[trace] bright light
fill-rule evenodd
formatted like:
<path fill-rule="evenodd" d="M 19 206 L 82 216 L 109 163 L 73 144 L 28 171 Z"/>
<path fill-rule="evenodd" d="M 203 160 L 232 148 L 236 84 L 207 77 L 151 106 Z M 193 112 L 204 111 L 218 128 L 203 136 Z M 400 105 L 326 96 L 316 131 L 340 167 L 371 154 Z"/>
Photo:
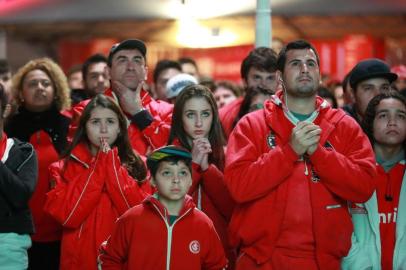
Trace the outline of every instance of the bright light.
<path fill-rule="evenodd" d="M 195 19 L 190 17 L 179 20 L 179 31 L 176 39 L 179 44 L 184 47 L 199 48 L 220 47 L 225 46 L 229 46 L 237 40 L 237 35 L 229 30 L 220 28 L 214 29 L 202 25 Z"/>
<path fill-rule="evenodd" d="M 224 11 L 227 3 L 229 10 L 232 5 L 233 1 L 226 0 L 222 1 L 208 0 L 204 1 L 186 0 L 184 5 L 178 2 L 176 10 L 173 14 L 178 18 L 178 33 L 176 37 L 177 43 L 183 47 L 200 48 L 220 47 L 232 45 L 237 39 L 237 35 L 229 29 L 218 26 L 208 26 L 203 24 L 198 18 L 216 16 L 221 14 L 224 15 Z"/>
<path fill-rule="evenodd" d="M 175 19 L 179 19 L 185 16 L 189 16 L 198 19 L 206 19 L 215 17 L 219 17 L 243 12 L 249 9 L 255 9 L 256 4 L 256 0 L 220 0 L 222 1 L 214 0 L 184 0 L 183 5 L 181 0 L 173 0 L 173 2 L 170 2 L 168 9 L 171 16 Z"/>

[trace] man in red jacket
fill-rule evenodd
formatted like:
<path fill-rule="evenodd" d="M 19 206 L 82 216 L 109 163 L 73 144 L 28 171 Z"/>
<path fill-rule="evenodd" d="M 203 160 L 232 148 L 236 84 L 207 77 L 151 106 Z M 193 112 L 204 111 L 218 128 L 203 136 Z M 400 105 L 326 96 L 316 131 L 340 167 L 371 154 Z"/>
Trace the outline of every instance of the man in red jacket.
<path fill-rule="evenodd" d="M 110 51 L 107 64 L 111 82 L 111 87 L 105 91 L 105 95 L 113 97 L 127 116 L 130 124 L 128 129 L 131 145 L 139 154 L 144 155 L 156 148 L 165 145 L 169 134 L 173 105 L 165 102 L 155 100 L 143 89 L 147 75 L 148 68 L 146 64 L 146 59 L 147 49 L 145 45 L 141 40 L 135 39 L 129 39 L 113 45 Z M 72 109 L 74 119 L 78 119 L 81 113 L 89 100 L 85 100 Z"/>
<path fill-rule="evenodd" d="M 374 177 L 376 173 L 373 152 L 367 138 L 354 120 L 342 111 L 331 108 L 327 102 L 316 95 L 320 80 L 319 58 L 313 46 L 305 41 L 299 40 L 287 44 L 279 54 L 277 74 L 283 89 L 264 104 L 264 109 L 256 111 L 247 115 L 239 121 L 229 139 L 225 173 L 225 180 L 231 194 L 237 203 L 230 225 L 230 238 L 232 243 L 240 252 L 236 270 L 265 269 L 279 270 L 292 269 L 321 270 L 340 270 L 340 259 L 348 254 L 351 243 L 352 223 L 347 208 L 347 201 L 364 202 L 368 200 L 375 188 Z"/>
<path fill-rule="evenodd" d="M 219 114 L 220 120 L 224 129 L 226 137 L 228 137 L 238 120 L 240 110 L 246 99 L 251 97 L 248 92 L 252 89 L 261 89 L 263 92 L 271 94 L 275 93 L 277 85 L 276 74 L 276 66 L 277 54 L 272 49 L 264 47 L 260 47 L 252 50 L 242 62 L 240 71 L 246 93 L 245 97 L 241 97 L 220 109 Z M 248 110 L 243 113 L 248 113 Z"/>

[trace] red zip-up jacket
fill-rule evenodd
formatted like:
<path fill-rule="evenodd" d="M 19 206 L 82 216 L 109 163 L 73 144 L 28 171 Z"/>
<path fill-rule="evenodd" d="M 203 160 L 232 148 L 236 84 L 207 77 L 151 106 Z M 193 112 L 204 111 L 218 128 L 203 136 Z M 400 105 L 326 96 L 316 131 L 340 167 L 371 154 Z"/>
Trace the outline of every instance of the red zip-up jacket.
<path fill-rule="evenodd" d="M 173 105 L 163 101 L 155 100 L 144 90 L 141 90 L 141 95 L 142 105 L 149 113 L 150 120 L 151 122 L 145 127 L 140 128 L 134 119 L 134 116 L 127 115 L 130 122 L 128 129 L 129 138 L 133 149 L 137 151 L 138 154 L 142 155 L 146 155 L 152 150 L 160 147 L 166 145 L 169 134 L 172 117 Z M 73 120 L 70 129 L 70 134 L 73 134 L 79 119 L 85 107 L 89 102 L 91 100 L 84 100 L 72 108 L 71 112 Z M 118 100 L 111 88 L 108 88 L 104 94 L 114 99 L 118 104 Z"/>
<path fill-rule="evenodd" d="M 223 172 L 214 164 L 210 164 L 208 168 L 204 171 L 201 169 L 200 165 L 196 163 L 192 163 L 192 177 L 193 181 L 188 193 L 193 199 L 198 208 L 204 212 L 212 221 L 225 249 L 226 254 L 229 261 L 229 269 L 233 269 L 234 262 L 236 258 L 235 254 L 229 244 L 227 228 L 234 208 L 235 203 L 231 197 L 229 192 L 225 184 Z M 180 140 L 176 139 L 172 142 L 175 145 L 181 146 Z"/>
<path fill-rule="evenodd" d="M 193 180 L 192 185 L 188 193 L 192 196 L 194 201 L 198 206 L 212 221 L 219 235 L 230 263 L 231 267 L 234 265 L 235 258 L 235 254 L 229 244 L 227 229 L 231 218 L 235 203 L 231 197 L 229 192 L 225 184 L 223 172 L 218 169 L 214 164 L 210 164 L 207 170 L 202 171 L 199 165 L 195 163 L 192 163 L 193 172 L 192 176 Z"/>
<path fill-rule="evenodd" d="M 289 142 L 293 125 L 285 116 L 280 100 L 283 92 L 279 91 L 275 99 L 264 102 L 265 108 L 248 114 L 241 119 L 230 136 L 227 151 L 225 179 L 231 194 L 237 203 L 230 224 L 230 236 L 232 245 L 240 248 L 241 252 L 247 254 L 260 264 L 270 259 L 279 237 L 284 219 L 285 212 L 291 176 L 302 176 L 309 185 L 309 196 L 312 215 L 312 229 L 314 236 L 315 254 L 320 270 L 340 269 L 340 258 L 346 256 L 351 245 L 352 221 L 347 209 L 347 200 L 359 202 L 367 201 L 375 189 L 374 175 L 376 174 L 374 156 L 370 143 L 356 122 L 342 111 L 320 106 L 324 100 L 318 97 L 315 104 L 320 113 L 313 123 L 320 126 L 322 131 L 319 145 L 314 153 L 305 161 L 298 161 L 298 156 L 291 147 Z"/>
<path fill-rule="evenodd" d="M 61 262 L 60 269 L 95 269 L 99 246 L 111 233 L 116 219 L 133 206 L 140 203 L 146 196 L 135 181 L 121 164 L 116 147 L 106 153 L 99 152 L 94 158 L 85 144 L 81 143 L 73 151 L 68 161 L 64 160 L 54 163 L 50 167 L 51 186 L 56 186 L 47 195 L 45 210 L 61 223 L 63 227 L 61 250 Z"/>
<path fill-rule="evenodd" d="M 101 248 L 101 254 L 99 258 L 99 265 L 103 270 L 124 269 L 179 270 L 214 270 L 225 269 L 227 262 L 222 245 L 211 221 L 205 214 L 196 208 L 191 198 L 186 195 L 183 207 L 174 223 L 169 225 L 168 211 L 154 196 L 150 196 L 140 205 L 134 207 L 128 211 L 117 221 L 117 225 L 108 241 Z"/>

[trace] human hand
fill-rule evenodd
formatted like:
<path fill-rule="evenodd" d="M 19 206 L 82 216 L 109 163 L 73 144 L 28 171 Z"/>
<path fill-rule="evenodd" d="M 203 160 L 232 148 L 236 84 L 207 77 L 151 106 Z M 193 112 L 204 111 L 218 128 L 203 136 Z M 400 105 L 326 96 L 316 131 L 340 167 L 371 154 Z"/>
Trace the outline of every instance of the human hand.
<path fill-rule="evenodd" d="M 195 163 L 199 164 L 201 168 L 203 171 L 207 169 L 209 167 L 208 156 L 212 151 L 210 143 L 208 139 L 206 138 L 199 138 L 194 140 L 193 139 L 192 150 L 192 161 Z"/>
<path fill-rule="evenodd" d="M 103 153 L 107 153 L 107 152 L 112 149 L 111 148 L 106 138 L 102 137 L 100 137 L 100 143 L 99 150 L 103 152 Z"/>
<path fill-rule="evenodd" d="M 112 81 L 112 88 L 114 92 L 118 98 L 120 105 L 123 111 L 131 115 L 135 115 L 134 114 L 142 109 L 141 92 L 142 89 L 145 83 L 144 81 L 140 82 L 137 87 L 135 91 L 134 91 L 118 81 Z"/>
<path fill-rule="evenodd" d="M 297 126 L 292 129 L 290 144 L 293 149 L 297 154 L 301 156 L 305 153 L 312 154 L 317 148 L 318 143 L 320 139 L 321 130 L 320 127 L 312 123 L 304 122 L 306 121 L 302 121 L 297 124 Z"/>

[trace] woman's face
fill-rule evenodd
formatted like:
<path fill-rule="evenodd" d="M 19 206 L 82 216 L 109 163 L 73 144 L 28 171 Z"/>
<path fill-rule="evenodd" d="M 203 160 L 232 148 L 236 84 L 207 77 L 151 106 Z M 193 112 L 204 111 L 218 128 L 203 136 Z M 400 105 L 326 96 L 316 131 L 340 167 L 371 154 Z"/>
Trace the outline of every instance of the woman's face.
<path fill-rule="evenodd" d="M 53 84 L 49 76 L 42 70 L 37 69 L 31 71 L 27 73 L 24 79 L 22 87 L 22 91 L 20 93 L 20 98 L 23 102 L 22 103 L 25 108 L 30 111 L 37 112 L 45 111 L 51 107 L 54 101 L 55 93 Z"/>
<path fill-rule="evenodd" d="M 193 97 L 186 101 L 183 108 L 182 117 L 183 126 L 186 133 L 191 139 L 203 138 L 207 138 L 209 134 L 213 119 L 213 113 L 212 109 L 210 105 L 205 98 L 201 97 Z"/>
<path fill-rule="evenodd" d="M 376 108 L 376 113 L 373 124 L 373 135 L 375 139 L 376 143 L 383 145 L 390 146 L 397 146 L 402 145 L 406 138 L 406 108 L 404 104 L 397 99 L 394 98 L 382 99 L 379 104 Z"/>
<path fill-rule="evenodd" d="M 101 107 L 95 107 L 92 112 L 89 119 L 86 124 L 86 133 L 90 143 L 90 147 L 92 154 L 96 154 L 101 144 L 101 140 L 105 140 L 110 146 L 113 145 L 117 138 L 120 131 L 119 124 L 119 120 L 116 113 L 110 109 Z"/>

